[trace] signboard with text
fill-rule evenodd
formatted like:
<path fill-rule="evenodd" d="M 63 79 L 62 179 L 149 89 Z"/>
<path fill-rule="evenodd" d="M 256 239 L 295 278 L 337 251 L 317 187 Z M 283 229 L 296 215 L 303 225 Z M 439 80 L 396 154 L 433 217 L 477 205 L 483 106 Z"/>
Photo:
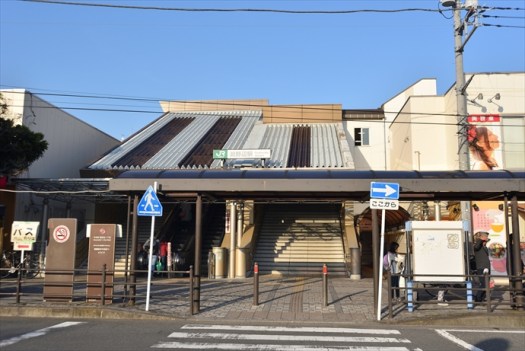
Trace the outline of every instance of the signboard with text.
<path fill-rule="evenodd" d="M 245 149 L 243 150 L 213 150 L 213 159 L 269 159 L 271 156 L 271 149 Z"/>
<path fill-rule="evenodd" d="M 106 288 L 104 292 L 105 303 L 111 303 L 113 292 L 113 276 L 115 257 L 115 252 L 116 224 L 91 224 L 89 227 L 89 248 L 88 261 L 87 292 L 87 297 L 88 301 L 98 300 L 99 302 L 102 298 L 102 272 L 104 265 L 106 270 Z"/>
<path fill-rule="evenodd" d="M 52 218 L 48 220 L 49 237 L 49 241 L 46 252 L 46 268 L 44 286 L 44 301 L 72 301 L 73 295 L 73 287 L 75 263 L 77 224 L 77 219 L 73 218 Z"/>
<path fill-rule="evenodd" d="M 40 222 L 20 221 L 14 221 L 12 225 L 11 232 L 11 240 L 14 244 L 15 249 L 20 250 L 31 250 L 33 244 L 36 240 L 39 226 Z"/>

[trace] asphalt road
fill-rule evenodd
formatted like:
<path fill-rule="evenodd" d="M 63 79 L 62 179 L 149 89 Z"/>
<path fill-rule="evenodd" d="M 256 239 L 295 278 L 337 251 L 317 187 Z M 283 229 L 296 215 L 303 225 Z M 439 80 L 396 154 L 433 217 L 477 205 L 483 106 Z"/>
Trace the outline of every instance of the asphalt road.
<path fill-rule="evenodd" d="M 69 320 L 41 318 L 0 317 L 0 347 L 1 351 L 22 350 L 26 351 L 99 350 L 153 350 L 157 349 L 180 350 L 285 350 L 290 351 L 327 350 L 375 350 L 379 351 L 430 350 L 521 351 L 525 349 L 525 331 L 517 330 L 446 328 L 401 327 L 382 325 L 370 328 L 338 325 L 329 326 L 301 325 L 250 325 L 206 324 L 184 321 L 103 320 L 98 319 L 80 320 Z"/>

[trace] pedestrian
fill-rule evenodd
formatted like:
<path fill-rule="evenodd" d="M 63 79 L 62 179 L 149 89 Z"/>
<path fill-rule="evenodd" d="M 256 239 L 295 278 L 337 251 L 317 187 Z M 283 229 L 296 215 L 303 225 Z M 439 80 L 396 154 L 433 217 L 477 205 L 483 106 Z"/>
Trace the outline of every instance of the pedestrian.
<path fill-rule="evenodd" d="M 149 238 L 144 244 L 143 246 L 145 253 L 146 251 L 149 255 L 150 248 L 152 251 L 152 257 L 151 266 L 150 268 L 153 274 L 155 271 L 158 256 L 160 243 L 158 239 L 154 239 L 153 243 L 153 247 L 151 247 L 150 240 Z"/>
<path fill-rule="evenodd" d="M 390 245 L 388 250 L 383 259 L 384 268 L 390 272 L 391 286 L 391 296 L 394 303 L 401 301 L 400 296 L 399 284 L 400 278 L 399 274 L 401 273 L 402 269 L 402 261 L 400 257 L 397 252 L 399 245 L 397 242 L 392 242 Z"/>
<path fill-rule="evenodd" d="M 477 274 L 479 275 L 483 274 L 483 275 L 491 273 L 490 268 L 489 252 L 486 244 L 490 241 L 489 237 L 489 233 L 481 231 L 474 234 L 474 252 L 476 264 Z M 476 302 L 482 302 L 485 297 L 486 293 L 486 283 L 484 275 L 483 277 L 479 277 L 478 291 L 477 291 L 475 299 Z"/>

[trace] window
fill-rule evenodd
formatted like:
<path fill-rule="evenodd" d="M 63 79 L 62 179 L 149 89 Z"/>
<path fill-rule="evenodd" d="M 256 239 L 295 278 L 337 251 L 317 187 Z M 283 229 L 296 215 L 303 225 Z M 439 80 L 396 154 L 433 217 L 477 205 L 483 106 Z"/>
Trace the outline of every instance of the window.
<path fill-rule="evenodd" d="M 355 146 L 359 146 L 370 145 L 369 138 L 369 128 L 354 128 L 354 134 Z"/>

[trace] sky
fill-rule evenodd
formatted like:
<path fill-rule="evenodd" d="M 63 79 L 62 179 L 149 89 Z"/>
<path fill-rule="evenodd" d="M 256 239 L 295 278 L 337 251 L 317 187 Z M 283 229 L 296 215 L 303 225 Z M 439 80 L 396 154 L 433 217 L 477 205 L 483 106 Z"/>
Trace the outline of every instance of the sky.
<path fill-rule="evenodd" d="M 113 7 L 76 6 L 12 0 L 0 0 L 0 89 L 24 88 L 117 139 L 127 138 L 161 115 L 160 100 L 268 99 L 271 104 L 341 104 L 344 109 L 375 109 L 406 88 L 423 78 L 437 78 L 438 94 L 444 94 L 455 82 L 453 19 L 450 9 L 439 6 L 439 0 L 387 1 L 376 0 L 358 1 L 271 1 L 214 1 L 64 0 L 69 2 L 117 5 Z M 481 23 L 465 46 L 464 72 L 525 72 L 525 0 L 480 0 L 478 5 L 510 9 L 485 11 Z M 196 9 L 261 9 L 312 11 L 423 9 L 444 11 L 362 12 L 339 14 L 296 14 L 273 12 L 240 12 L 152 10 L 124 8 L 123 6 Z"/>

